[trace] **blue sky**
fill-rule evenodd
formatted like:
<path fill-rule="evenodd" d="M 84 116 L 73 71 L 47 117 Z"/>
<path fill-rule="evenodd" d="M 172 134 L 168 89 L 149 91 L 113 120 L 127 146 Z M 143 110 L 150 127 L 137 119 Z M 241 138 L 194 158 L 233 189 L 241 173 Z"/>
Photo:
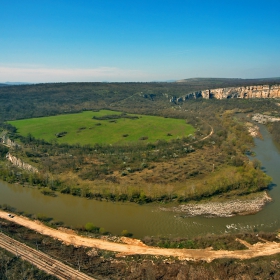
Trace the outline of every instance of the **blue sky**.
<path fill-rule="evenodd" d="M 218 0 L 196 0 L 174 1 L 166 0 L 135 1 L 83 0 L 0 0 L 0 82 L 59 82 L 130 81 L 146 81 L 180 79 L 196 77 L 232 77 L 245 78 L 280 77 L 280 1 Z"/>

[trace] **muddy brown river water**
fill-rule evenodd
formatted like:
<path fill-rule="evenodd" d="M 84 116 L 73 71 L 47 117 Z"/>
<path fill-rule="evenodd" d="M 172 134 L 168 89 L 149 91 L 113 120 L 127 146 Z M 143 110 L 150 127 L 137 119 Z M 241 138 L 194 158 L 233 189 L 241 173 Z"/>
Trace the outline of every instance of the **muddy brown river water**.
<path fill-rule="evenodd" d="M 238 216 L 227 218 L 211 218 L 197 217 L 183 218 L 179 215 L 171 212 L 162 211 L 158 208 L 163 205 L 156 204 L 140 205 L 129 203 L 115 203 L 102 201 L 88 200 L 83 198 L 60 194 L 56 197 L 49 197 L 42 194 L 39 190 L 14 184 L 9 184 L 0 180 L 0 204 L 7 204 L 19 210 L 27 213 L 36 214 L 40 213 L 50 217 L 57 221 L 61 221 L 70 226 L 84 225 L 88 222 L 92 222 L 97 226 L 102 227 L 114 234 L 120 234 L 125 229 L 134 234 L 134 237 L 139 238 L 150 235 L 192 237 L 212 233 L 216 234 L 228 232 L 251 231 L 274 231 L 280 229 L 280 153 L 267 130 L 264 126 L 260 125 L 260 129 L 264 139 L 255 139 L 256 146 L 253 150 L 256 154 L 256 158 L 262 162 L 262 167 L 267 174 L 273 178 L 273 187 L 269 190 L 268 194 L 273 198 L 273 202 L 267 204 L 263 210 L 256 214 L 245 216 Z"/>

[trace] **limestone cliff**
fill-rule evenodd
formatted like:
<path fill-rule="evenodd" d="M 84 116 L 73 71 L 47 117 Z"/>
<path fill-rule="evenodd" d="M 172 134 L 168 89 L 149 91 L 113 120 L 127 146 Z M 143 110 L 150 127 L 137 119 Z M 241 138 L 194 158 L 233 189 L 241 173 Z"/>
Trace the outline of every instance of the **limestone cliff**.
<path fill-rule="evenodd" d="M 20 159 L 14 156 L 9 153 L 7 153 L 6 158 L 14 165 L 24 170 L 31 171 L 29 172 L 37 173 L 38 171 L 38 169 L 29 164 L 25 163 Z"/>
<path fill-rule="evenodd" d="M 209 99 L 213 98 L 216 99 L 239 98 L 280 98 L 280 85 L 257 85 L 255 86 L 233 87 L 204 90 L 190 93 L 182 97 L 176 99 L 178 102 L 190 99 L 202 98 Z"/>

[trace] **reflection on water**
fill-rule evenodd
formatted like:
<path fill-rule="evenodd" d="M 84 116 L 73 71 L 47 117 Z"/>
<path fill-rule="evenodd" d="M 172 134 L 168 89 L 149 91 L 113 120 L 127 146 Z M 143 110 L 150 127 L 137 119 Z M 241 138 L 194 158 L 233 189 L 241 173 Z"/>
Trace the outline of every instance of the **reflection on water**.
<path fill-rule="evenodd" d="M 120 234 L 122 230 L 126 229 L 134 234 L 134 237 L 143 237 L 147 235 L 178 236 L 190 237 L 210 233 L 222 233 L 244 231 L 244 230 L 255 231 L 259 230 L 266 231 L 273 231 L 280 228 L 280 202 L 279 204 L 280 192 L 279 188 L 280 182 L 280 174 L 279 170 L 280 162 L 280 155 L 269 134 L 264 126 L 260 126 L 261 131 L 264 140 L 258 139 L 255 140 L 256 145 L 254 151 L 264 167 L 268 175 L 272 176 L 275 186 L 269 191 L 269 195 L 273 198 L 273 202 L 268 204 L 264 210 L 254 215 L 246 216 L 239 216 L 228 218 L 206 218 L 200 217 L 186 218 L 180 217 L 180 215 L 159 210 L 159 205 L 138 205 L 130 203 L 118 203 L 90 200 L 73 196 L 60 194 L 56 197 L 52 197 L 44 196 L 39 190 L 0 182 L 0 204 L 8 204 L 22 211 L 33 214 L 40 213 L 53 218 L 57 221 L 62 221 L 71 226 L 85 225 L 88 222 L 92 222 L 97 226 L 103 227 L 114 234 Z"/>

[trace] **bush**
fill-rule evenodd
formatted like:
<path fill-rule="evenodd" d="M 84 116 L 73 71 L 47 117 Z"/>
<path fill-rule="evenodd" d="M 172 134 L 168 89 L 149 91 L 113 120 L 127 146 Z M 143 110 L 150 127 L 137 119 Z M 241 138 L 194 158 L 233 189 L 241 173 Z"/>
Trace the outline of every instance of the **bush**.
<path fill-rule="evenodd" d="M 41 189 L 41 193 L 44 195 L 55 197 L 56 196 L 55 192 L 49 189 L 46 188 L 42 190 Z"/>
<path fill-rule="evenodd" d="M 105 235 L 107 233 L 105 229 L 106 228 L 102 228 L 102 226 L 99 230 L 99 233 L 103 235 Z"/>
<path fill-rule="evenodd" d="M 0 145 L 0 157 L 3 158 L 5 157 L 9 150 L 8 148 L 2 145 Z"/>
<path fill-rule="evenodd" d="M 86 231 L 90 232 L 94 232 L 99 231 L 99 228 L 95 226 L 94 225 L 93 223 L 89 222 L 87 223 L 86 223 L 85 227 Z"/>
<path fill-rule="evenodd" d="M 133 235 L 134 234 L 130 233 L 126 230 L 122 230 L 121 235 L 125 237 L 132 237 Z"/>
<path fill-rule="evenodd" d="M 71 194 L 75 196 L 81 196 L 82 192 L 81 188 L 79 188 L 73 187 L 71 190 Z"/>
<path fill-rule="evenodd" d="M 45 216 L 44 214 L 39 213 L 35 216 L 37 216 L 37 219 L 43 222 L 48 222 L 52 220 L 52 218 L 50 217 Z"/>
<path fill-rule="evenodd" d="M 140 140 L 147 140 L 149 138 L 147 136 L 143 136 L 138 139 Z"/>
<path fill-rule="evenodd" d="M 244 160 L 239 156 L 232 156 L 231 161 L 230 159 L 230 163 L 234 166 L 239 167 L 244 165 Z"/>
<path fill-rule="evenodd" d="M 69 194 L 71 190 L 70 187 L 66 187 L 64 188 L 59 192 L 66 194 Z"/>
<path fill-rule="evenodd" d="M 62 132 L 57 133 L 54 135 L 58 138 L 65 136 L 67 133 L 68 132 L 64 131 Z"/>
<path fill-rule="evenodd" d="M 255 170 L 256 169 L 260 169 L 261 167 L 261 162 L 259 160 L 255 159 L 253 159 L 252 164 Z"/>

